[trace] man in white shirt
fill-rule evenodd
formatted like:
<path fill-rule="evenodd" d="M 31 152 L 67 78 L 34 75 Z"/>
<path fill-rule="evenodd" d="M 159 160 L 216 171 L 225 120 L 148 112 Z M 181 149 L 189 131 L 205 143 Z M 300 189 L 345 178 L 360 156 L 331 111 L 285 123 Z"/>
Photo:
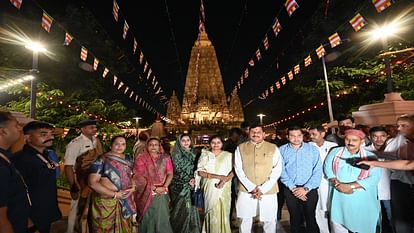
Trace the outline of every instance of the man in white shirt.
<path fill-rule="evenodd" d="M 82 215 L 86 207 L 87 198 L 89 197 L 90 191 L 87 185 L 87 180 L 89 165 L 96 159 L 98 155 L 102 154 L 102 147 L 95 135 L 97 132 L 96 120 L 83 120 L 78 125 L 81 130 L 81 135 L 72 140 L 67 146 L 64 159 L 65 169 L 65 173 L 71 187 L 71 195 L 72 199 L 71 204 L 71 210 L 68 217 L 68 224 L 67 233 L 77 232 L 82 233 L 86 230 L 81 223 Z"/>
<path fill-rule="evenodd" d="M 329 226 L 328 209 L 329 181 L 323 175 L 318 191 L 318 195 L 319 197 L 315 212 L 316 221 L 319 227 L 320 233 L 329 233 Z M 321 126 L 314 126 L 309 129 L 310 137 L 312 141 L 310 143 L 318 148 L 320 155 L 322 163 L 323 163 L 325 159 L 331 148 L 339 146 L 336 143 L 328 141 L 324 139 L 326 133 L 325 129 Z"/>
<path fill-rule="evenodd" d="M 249 140 L 239 145 L 236 150 L 235 155 L 235 163 L 234 168 L 239 181 L 238 191 L 238 196 L 236 205 L 237 217 L 241 218 L 240 233 L 251 233 L 253 217 L 258 216 L 263 223 L 263 229 L 265 233 L 275 233 L 276 229 L 277 207 L 277 196 L 278 188 L 277 181 L 281 174 L 282 168 L 282 159 L 277 146 L 271 143 L 264 141 L 265 134 L 261 125 L 251 125 L 249 132 Z"/>

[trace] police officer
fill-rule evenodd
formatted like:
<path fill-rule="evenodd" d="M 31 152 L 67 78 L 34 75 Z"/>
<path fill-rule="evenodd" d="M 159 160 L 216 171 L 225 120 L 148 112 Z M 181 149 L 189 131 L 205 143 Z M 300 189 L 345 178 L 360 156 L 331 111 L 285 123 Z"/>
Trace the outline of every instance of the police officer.
<path fill-rule="evenodd" d="M 85 224 L 82 224 L 82 216 L 86 214 L 85 211 L 86 204 L 90 193 L 90 190 L 87 185 L 88 170 L 90 165 L 102 152 L 102 148 L 101 144 L 96 136 L 97 130 L 97 122 L 94 120 L 82 120 L 78 125 L 81 131 L 81 135 L 72 140 L 67 146 L 64 159 L 65 169 L 65 173 L 71 187 L 71 195 L 72 199 L 71 206 L 71 210 L 68 219 L 68 224 L 67 233 L 78 232 L 85 232 Z"/>

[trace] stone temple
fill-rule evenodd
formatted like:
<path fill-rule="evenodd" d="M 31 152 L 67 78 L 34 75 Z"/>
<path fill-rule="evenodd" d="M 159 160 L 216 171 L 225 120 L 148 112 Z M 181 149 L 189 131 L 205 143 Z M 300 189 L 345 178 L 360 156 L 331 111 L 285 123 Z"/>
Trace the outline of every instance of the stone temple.
<path fill-rule="evenodd" d="M 239 127 L 244 118 L 241 102 L 236 92 L 232 93 L 228 103 L 225 92 L 222 78 L 216 55 L 215 49 L 204 30 L 200 30 L 198 37 L 192 49 L 187 74 L 182 105 L 180 105 L 178 98 L 174 91 L 167 106 L 167 116 L 172 122 L 166 125 L 168 129 L 186 130 L 190 128 L 200 129 L 204 127 L 212 130 L 216 127 L 222 127 L 226 128 Z"/>

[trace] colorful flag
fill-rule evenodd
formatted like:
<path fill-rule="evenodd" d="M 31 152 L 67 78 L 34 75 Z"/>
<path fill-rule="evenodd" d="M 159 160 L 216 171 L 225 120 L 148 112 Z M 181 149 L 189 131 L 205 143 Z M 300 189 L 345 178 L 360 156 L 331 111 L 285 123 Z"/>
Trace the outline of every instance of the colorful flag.
<path fill-rule="evenodd" d="M 95 56 L 94 60 L 93 69 L 96 71 L 98 67 L 99 63 L 99 61 Z"/>
<path fill-rule="evenodd" d="M 278 89 L 282 88 L 281 87 L 280 83 L 279 82 L 278 80 L 276 83 L 277 90 Z"/>
<path fill-rule="evenodd" d="M 129 88 L 128 86 L 127 86 L 124 91 L 124 95 L 125 94 L 128 92 Z"/>
<path fill-rule="evenodd" d="M 269 43 L 267 35 L 266 35 L 263 41 L 263 43 L 265 50 L 268 50 L 269 46 Z"/>
<path fill-rule="evenodd" d="M 244 79 L 245 78 L 241 77 L 240 82 L 243 86 L 244 83 Z"/>
<path fill-rule="evenodd" d="M 324 45 L 320 45 L 316 50 L 317 55 L 319 59 L 326 55 L 326 52 L 323 46 Z"/>
<path fill-rule="evenodd" d="M 290 71 L 289 70 L 288 75 L 289 80 L 292 80 L 294 77 L 293 73 L 294 72 Z"/>
<path fill-rule="evenodd" d="M 298 63 L 294 68 L 294 73 L 295 75 L 300 73 L 300 66 Z"/>
<path fill-rule="evenodd" d="M 102 75 L 103 78 L 106 78 L 107 73 L 108 75 L 109 69 L 105 67 Z"/>
<path fill-rule="evenodd" d="M 281 79 L 283 85 L 287 84 L 286 83 L 286 79 L 287 78 L 283 77 Z"/>
<path fill-rule="evenodd" d="M 144 67 L 143 73 L 147 73 L 146 72 L 148 66 L 148 63 L 146 60 Z"/>
<path fill-rule="evenodd" d="M 123 34 L 123 38 L 126 39 L 127 33 L 129 28 L 129 24 L 128 26 L 126 19 L 124 22 Z"/>
<path fill-rule="evenodd" d="M 260 51 L 261 50 L 257 49 L 255 54 L 256 54 L 257 61 L 258 61 L 262 58 L 261 55 Z"/>
<path fill-rule="evenodd" d="M 312 60 L 309 54 L 307 58 L 306 56 L 304 63 L 306 63 L 304 65 L 305 67 L 309 66 L 312 62 Z"/>
<path fill-rule="evenodd" d="M 147 75 L 147 79 L 148 81 L 152 72 L 152 69 L 150 68 L 148 73 Z"/>
<path fill-rule="evenodd" d="M 275 37 L 277 37 L 279 32 L 281 31 L 282 27 L 277 18 L 276 18 L 272 26 L 274 34 L 275 34 Z"/>
<path fill-rule="evenodd" d="M 69 46 L 69 45 L 73 39 L 73 38 L 70 34 L 66 32 L 65 37 L 64 44 L 65 46 Z"/>
<path fill-rule="evenodd" d="M 134 91 L 131 91 L 129 98 L 133 98 L 132 97 L 134 93 Z"/>
<path fill-rule="evenodd" d="M 349 21 L 352 26 L 357 33 L 362 27 L 363 27 L 367 24 L 365 19 L 358 13 L 358 14 Z"/>
<path fill-rule="evenodd" d="M 137 102 L 138 101 L 138 97 L 140 96 L 136 95 L 135 96 L 135 102 Z"/>
<path fill-rule="evenodd" d="M 240 79 L 237 83 L 238 88 L 240 89 L 240 84 L 241 86 L 240 81 Z"/>
<path fill-rule="evenodd" d="M 289 16 L 291 16 L 294 12 L 295 10 L 299 8 L 299 6 L 295 0 L 287 0 L 285 4 L 286 9 Z"/>
<path fill-rule="evenodd" d="M 82 46 L 81 48 L 81 52 L 80 56 L 81 60 L 86 61 L 87 57 L 88 51 L 85 47 Z"/>
<path fill-rule="evenodd" d="M 113 85 L 115 86 L 118 78 L 116 78 L 118 77 L 114 75 L 113 78 Z"/>
<path fill-rule="evenodd" d="M 372 2 L 374 5 L 378 13 L 382 12 L 384 10 L 390 6 L 391 6 L 392 2 L 391 0 L 372 0 Z"/>
<path fill-rule="evenodd" d="M 118 21 L 118 15 L 119 7 L 116 1 L 114 0 L 113 5 L 113 14 L 116 21 Z"/>
<path fill-rule="evenodd" d="M 51 27 L 53 22 L 53 18 L 50 16 L 44 11 L 43 10 L 42 22 L 41 24 L 43 29 L 47 31 L 48 32 L 50 32 Z"/>
<path fill-rule="evenodd" d="M 274 87 L 273 84 L 270 88 L 271 93 L 274 93 Z"/>
<path fill-rule="evenodd" d="M 22 3 L 23 0 L 10 0 L 10 1 L 16 8 L 20 10 Z"/>
<path fill-rule="evenodd" d="M 251 66 L 255 66 L 253 65 L 255 64 L 253 59 L 252 58 L 249 62 L 250 67 Z"/>
<path fill-rule="evenodd" d="M 246 79 L 248 77 L 249 73 L 248 68 L 246 68 L 244 74 L 244 78 Z"/>
<path fill-rule="evenodd" d="M 136 50 L 138 45 L 136 40 L 134 37 L 134 39 L 133 42 L 134 40 L 133 45 L 133 54 L 135 54 Z"/>
<path fill-rule="evenodd" d="M 341 38 L 340 38 L 338 33 L 335 33 L 329 37 L 329 40 L 332 48 L 333 48 L 339 45 L 340 43 L 341 45 Z"/>
<path fill-rule="evenodd" d="M 142 64 L 144 56 L 142 51 L 141 50 L 139 60 L 140 64 Z"/>
<path fill-rule="evenodd" d="M 121 80 L 121 82 L 119 84 L 117 89 L 120 90 L 124 84 Z"/>

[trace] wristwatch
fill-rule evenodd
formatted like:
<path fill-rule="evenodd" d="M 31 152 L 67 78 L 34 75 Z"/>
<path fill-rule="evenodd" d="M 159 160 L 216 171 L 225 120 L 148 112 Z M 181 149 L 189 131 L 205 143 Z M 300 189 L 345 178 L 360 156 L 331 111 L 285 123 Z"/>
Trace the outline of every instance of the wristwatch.
<path fill-rule="evenodd" d="M 353 184 L 350 185 L 351 189 L 356 189 L 356 186 Z"/>

